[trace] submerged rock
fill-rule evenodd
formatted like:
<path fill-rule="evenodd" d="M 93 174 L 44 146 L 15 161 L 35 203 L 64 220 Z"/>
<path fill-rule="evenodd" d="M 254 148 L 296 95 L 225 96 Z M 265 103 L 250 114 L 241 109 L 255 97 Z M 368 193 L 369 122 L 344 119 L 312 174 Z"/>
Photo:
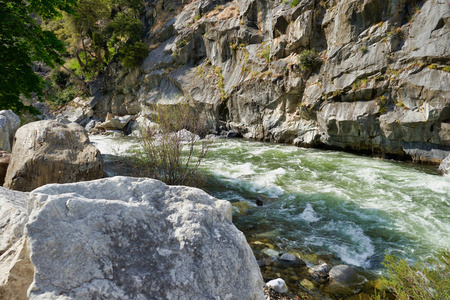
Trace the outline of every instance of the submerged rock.
<path fill-rule="evenodd" d="M 359 291 L 362 281 L 355 272 L 353 268 L 347 265 L 337 265 L 332 268 L 329 272 L 329 278 L 330 282 L 329 289 L 330 293 L 338 296 L 347 295 L 351 295 L 356 293 Z"/>
<path fill-rule="evenodd" d="M 231 222 L 231 206 L 229 202 L 216 199 L 197 189 L 185 187 L 170 187 L 156 180 L 118 177 L 87 182 L 59 185 L 47 185 L 33 191 L 30 196 L 30 219 L 27 228 L 31 258 L 37 275 L 29 290 L 29 299 L 56 299 L 62 295 L 67 299 L 225 299 L 263 299 L 263 280 L 254 256 L 244 236 Z"/>
<path fill-rule="evenodd" d="M 237 213 L 238 214 L 242 214 L 242 215 L 247 213 L 247 211 L 253 207 L 249 202 L 245 201 L 237 201 L 239 202 L 235 202 L 231 203 L 231 204 L 233 208 L 233 212 Z"/>
<path fill-rule="evenodd" d="M 11 162 L 8 168 L 4 186 L 11 189 L 23 191 L 30 191 L 40 186 L 50 183 L 62 183 L 73 182 L 96 179 L 103 176 L 102 166 L 103 162 L 100 153 L 97 148 L 90 143 L 87 133 L 82 126 L 75 123 L 63 124 L 56 121 L 38 121 L 26 125 L 20 128 L 16 133 Z"/>
<path fill-rule="evenodd" d="M 326 282 L 328 280 L 330 269 L 331 271 L 331 266 L 326 263 L 322 263 L 322 264 L 316 266 L 308 270 L 312 278 L 317 281 L 317 282 L 322 283 Z"/>
<path fill-rule="evenodd" d="M 300 259 L 296 256 L 290 253 L 281 253 L 278 258 L 278 265 L 281 267 L 286 267 L 284 268 L 291 267 L 295 267 L 297 268 L 302 267 L 306 267 L 306 263 L 302 260 Z"/>

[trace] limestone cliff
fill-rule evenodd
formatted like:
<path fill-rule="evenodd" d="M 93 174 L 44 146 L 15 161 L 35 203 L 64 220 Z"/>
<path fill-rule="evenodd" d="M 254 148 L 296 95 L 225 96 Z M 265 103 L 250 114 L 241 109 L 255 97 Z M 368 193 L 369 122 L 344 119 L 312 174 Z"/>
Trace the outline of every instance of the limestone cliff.
<path fill-rule="evenodd" d="M 144 113 L 147 105 L 153 103 L 171 104 L 188 101 L 208 117 L 212 130 L 238 130 L 244 137 L 270 141 L 292 143 L 302 146 L 327 147 L 427 162 L 438 163 L 450 153 L 450 6 L 448 0 L 320 0 L 252 0 L 216 1 L 196 0 L 188 3 L 169 0 L 147 2 L 143 20 L 149 31 L 147 39 L 151 51 L 139 69 L 126 70 L 112 64 L 91 87 L 93 109 L 99 116 L 108 112 L 118 115 Z M 317 51 L 318 57 L 315 64 L 307 65 L 298 58 L 311 49 Z"/>

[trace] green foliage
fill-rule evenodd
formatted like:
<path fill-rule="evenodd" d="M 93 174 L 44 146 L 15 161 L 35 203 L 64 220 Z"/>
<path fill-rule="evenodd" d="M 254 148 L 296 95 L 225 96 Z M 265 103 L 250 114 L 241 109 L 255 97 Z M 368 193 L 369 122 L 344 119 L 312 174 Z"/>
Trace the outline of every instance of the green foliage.
<path fill-rule="evenodd" d="M 389 255 L 386 256 L 383 265 L 386 267 L 387 277 L 383 279 L 383 285 L 387 288 L 400 300 L 412 300 L 427 299 L 446 300 L 450 299 L 450 251 L 446 250 L 442 250 L 437 254 L 437 258 L 433 259 L 410 266 L 406 260 Z"/>
<path fill-rule="evenodd" d="M 84 79 L 90 79 L 103 69 L 113 56 L 118 53 L 118 58 L 122 65 L 136 67 L 142 60 L 143 47 L 140 43 L 143 29 L 139 16 L 143 6 L 143 0 L 78 0 L 78 6 L 76 9 L 76 15 L 72 15 L 64 14 L 62 18 L 53 22 L 46 24 L 46 26 L 55 32 L 64 41 L 71 56 L 76 59 L 76 64 L 71 60 L 70 67 L 76 74 Z"/>
<path fill-rule="evenodd" d="M 20 99 L 21 94 L 30 99 L 34 95 L 42 98 L 44 82 L 33 70 L 33 63 L 37 61 L 42 62 L 52 67 L 57 64 L 62 62 L 61 55 L 65 50 L 63 45 L 52 32 L 44 30 L 38 25 L 36 18 L 31 17 L 33 13 L 45 19 L 49 19 L 60 16 L 62 10 L 72 14 L 76 0 L 30 0 L 26 1 L 16 0 L 0 0 L 0 105 L 0 109 L 12 109 L 17 112 L 25 108 L 36 113 L 34 108 L 25 106 Z"/>
<path fill-rule="evenodd" d="M 363 79 L 358 79 L 353 83 L 352 88 L 353 90 L 357 90 L 364 87 L 367 87 L 368 81 L 368 79 L 366 78 L 361 78 Z"/>
<path fill-rule="evenodd" d="M 293 0 L 291 3 L 291 7 L 296 7 L 300 2 L 300 0 Z"/>
<path fill-rule="evenodd" d="M 450 66 L 447 66 L 442 69 L 442 70 L 446 72 L 449 72 L 450 74 Z"/>
<path fill-rule="evenodd" d="M 204 139 L 198 142 L 194 134 L 204 136 L 207 131 L 205 119 L 200 118 L 198 113 L 194 112 L 188 105 L 181 105 L 167 106 L 157 105 L 153 107 L 155 113 L 152 119 L 154 122 L 158 123 L 159 127 L 149 127 L 141 131 L 141 135 L 140 142 L 144 151 L 137 153 L 137 161 L 140 167 L 141 175 L 151 177 L 162 181 L 170 185 L 185 185 L 201 187 L 205 184 L 206 178 L 198 168 L 208 151 L 210 142 Z M 182 129 L 190 130 L 191 134 L 182 133 Z"/>
<path fill-rule="evenodd" d="M 124 67 L 130 68 L 134 68 L 138 67 L 141 62 L 146 58 L 149 52 L 148 46 L 144 43 L 139 41 L 133 44 L 124 46 L 119 49 L 119 60 Z"/>
<path fill-rule="evenodd" d="M 267 61 L 265 62 L 270 62 L 270 55 L 271 53 L 270 44 L 266 46 L 265 49 L 262 50 L 258 52 L 258 56 L 265 59 Z"/>
<path fill-rule="evenodd" d="M 313 49 L 308 49 L 310 50 L 305 50 L 300 53 L 299 57 L 299 61 L 300 67 L 304 70 L 313 70 L 320 66 L 322 62 L 319 56 L 319 53 Z"/>
<path fill-rule="evenodd" d="M 176 48 L 181 48 L 188 44 L 189 41 L 185 39 L 181 40 L 179 40 L 176 45 L 178 47 Z"/>
<path fill-rule="evenodd" d="M 387 106 L 385 105 L 387 105 L 386 101 L 387 103 L 387 98 L 385 96 L 381 96 L 379 99 L 379 103 L 378 101 L 379 107 L 379 113 L 382 114 L 387 112 Z"/>
<path fill-rule="evenodd" d="M 55 69 L 54 69 L 51 74 L 50 77 L 51 80 L 54 84 L 55 85 L 61 89 L 65 88 L 69 82 L 70 78 L 70 75 L 66 72 Z"/>
<path fill-rule="evenodd" d="M 70 86 L 71 87 L 63 88 L 65 89 L 60 89 L 56 88 L 54 92 L 53 92 L 51 96 L 47 97 L 47 101 L 53 108 L 57 108 L 61 106 L 66 104 L 75 98 L 79 93 L 75 88 Z"/>
<path fill-rule="evenodd" d="M 363 44 L 360 48 L 360 51 L 364 54 L 368 52 L 368 50 L 366 46 L 364 45 Z"/>
<path fill-rule="evenodd" d="M 214 70 L 215 73 L 218 79 L 217 84 L 217 86 L 221 93 L 221 98 L 224 103 L 228 98 L 229 96 L 225 91 L 225 89 L 224 78 L 222 74 L 222 69 L 218 66 L 216 66 Z"/>

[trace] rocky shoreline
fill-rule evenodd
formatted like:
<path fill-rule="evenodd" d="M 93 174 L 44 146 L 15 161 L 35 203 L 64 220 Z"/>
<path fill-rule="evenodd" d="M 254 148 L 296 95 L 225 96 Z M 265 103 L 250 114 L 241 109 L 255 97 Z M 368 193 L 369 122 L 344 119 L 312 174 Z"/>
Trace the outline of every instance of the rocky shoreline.
<path fill-rule="evenodd" d="M 103 176 L 103 162 L 97 158 L 98 150 L 90 144 L 84 129 L 75 123 L 66 124 L 56 121 L 40 121 L 21 127 L 16 133 L 10 167 L 7 171 L 5 186 L 26 192 L 12 191 L 0 187 L 1 238 L 0 265 L 3 275 L 0 279 L 0 296 L 9 299 L 59 299 L 57 295 L 64 294 L 67 299 L 88 298 L 100 295 L 109 299 L 122 299 L 151 298 L 157 293 L 167 293 L 169 289 L 173 294 L 161 296 L 165 299 L 172 299 L 176 293 L 185 296 L 192 292 L 197 299 L 209 299 L 211 295 L 237 295 L 241 299 L 293 299 L 310 295 L 320 295 L 325 291 L 334 295 L 353 294 L 360 291 L 363 282 L 349 266 L 330 266 L 324 263 L 308 269 L 303 261 L 291 253 L 281 253 L 274 256 L 258 254 L 257 261 L 244 237 L 231 223 L 231 206 L 229 202 L 215 199 L 197 189 L 177 187 L 171 188 L 156 180 L 125 177 L 113 177 L 76 183 L 85 180 L 83 164 L 92 164 L 97 171 L 88 173 L 99 178 Z M 140 283 L 157 281 L 149 278 L 149 272 L 161 279 L 168 268 L 177 268 L 166 274 L 178 274 L 181 281 L 173 283 L 171 288 L 156 286 L 145 287 Z M 288 288 L 283 279 L 274 277 L 281 274 L 293 276 L 299 287 Z M 162 216 L 163 224 L 150 224 L 156 221 L 156 215 L 138 217 L 144 209 L 150 214 L 165 212 L 171 214 Z M 179 243 L 173 250 L 166 249 L 167 238 L 174 234 Z M 212 278 L 193 274 L 217 274 L 214 286 L 204 287 Z M 177 221 L 181 229 L 172 228 L 165 223 L 168 219 Z M 207 245 L 205 240 L 226 243 L 228 247 Z M 246 278 L 245 287 L 240 288 L 232 279 Z M 228 225 L 221 234 L 217 227 L 220 219 Z M 214 216 L 208 217 L 204 215 L 206 207 L 202 205 L 209 205 Z M 24 180 L 21 174 L 28 174 L 27 184 L 18 184 L 17 179 Z M 172 275 L 162 281 L 168 284 L 175 279 Z M 155 272 L 155 263 L 160 264 L 161 273 Z M 47 175 L 37 177 L 38 181 L 33 181 L 34 173 Z M 252 288 L 248 284 L 248 278 L 254 278 Z M 236 276 L 235 269 L 247 273 Z M 263 295 L 264 282 L 261 271 L 267 284 Z M 149 251 L 158 257 L 147 257 Z M 195 286 L 202 286 L 201 292 L 195 290 Z M 173 210 L 168 204 L 175 200 Z M 199 217 L 199 225 L 192 220 Z M 229 270 L 233 273 L 227 275 L 223 270 Z M 46 153 L 45 157 L 40 157 L 39 152 Z M 51 277 L 62 272 L 64 276 Z M 166 236 L 157 238 L 163 231 Z M 296 274 L 302 274 L 300 278 L 295 279 Z M 22 168 L 15 167 L 20 161 Z M 149 265 L 141 264 L 148 259 Z M 224 287 L 216 286 L 221 281 Z M 125 224 L 131 224 L 126 231 Z M 229 264 L 234 261 L 236 268 Z M 206 231 L 211 233 L 205 238 Z"/>

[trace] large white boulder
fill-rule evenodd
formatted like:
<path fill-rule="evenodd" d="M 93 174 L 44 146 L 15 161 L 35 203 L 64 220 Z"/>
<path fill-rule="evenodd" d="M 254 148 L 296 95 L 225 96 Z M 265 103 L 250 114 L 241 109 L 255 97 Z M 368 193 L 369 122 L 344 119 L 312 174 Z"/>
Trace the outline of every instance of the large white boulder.
<path fill-rule="evenodd" d="M 231 222 L 231 206 L 229 202 L 215 199 L 199 189 L 177 186 L 168 186 L 156 180 L 121 177 L 115 177 L 93 181 L 61 185 L 52 184 L 36 189 L 30 194 L 29 209 L 31 213 L 27 228 L 29 245 L 35 272 L 34 280 L 28 292 L 29 299 L 264 299 L 262 277 L 254 256 L 244 236 Z"/>
<path fill-rule="evenodd" d="M 87 133 L 84 128 L 75 123 L 64 124 L 56 121 L 38 121 L 22 126 L 16 133 L 14 145 L 12 152 L 12 157 L 6 173 L 4 186 L 11 189 L 22 191 L 30 191 L 40 186 L 50 183 L 65 183 L 96 179 L 103 177 L 103 163 L 100 152 L 90 142 Z"/>
<path fill-rule="evenodd" d="M 28 193 L 12 191 L 5 188 L 0 187 L 0 256 L 5 252 L 16 242 L 22 237 L 24 227 L 28 220 L 27 207 L 27 201 Z"/>
<path fill-rule="evenodd" d="M 20 126 L 21 121 L 19 117 L 10 110 L 1 110 L 0 113 L 0 149 L 10 152 L 12 148 L 14 135 L 17 130 Z"/>
<path fill-rule="evenodd" d="M 28 220 L 27 203 L 28 193 L 19 192 L 13 191 L 0 187 L 0 299 L 17 300 L 27 299 L 27 289 L 32 281 L 33 275 L 33 268 L 29 259 L 28 250 L 26 246 L 26 239 L 23 235 L 25 225 Z"/>

